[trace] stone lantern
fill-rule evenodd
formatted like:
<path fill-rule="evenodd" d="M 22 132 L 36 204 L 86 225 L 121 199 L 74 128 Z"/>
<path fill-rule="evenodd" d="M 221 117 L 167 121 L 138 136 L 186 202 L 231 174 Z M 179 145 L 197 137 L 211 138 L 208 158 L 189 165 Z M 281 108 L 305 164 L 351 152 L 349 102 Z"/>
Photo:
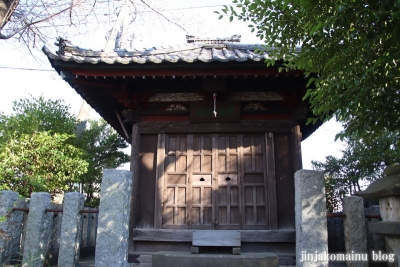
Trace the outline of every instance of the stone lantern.
<path fill-rule="evenodd" d="M 395 254 L 394 261 L 392 262 L 388 261 L 388 266 L 400 266 L 400 165 L 387 166 L 384 171 L 385 177 L 374 182 L 365 190 L 355 193 L 361 197 L 370 197 L 379 198 L 380 210 L 382 221 L 375 224 L 370 224 L 370 232 L 380 234 L 385 236 L 387 252 L 386 257 L 390 254 Z M 386 261 L 389 259 L 382 259 Z"/>

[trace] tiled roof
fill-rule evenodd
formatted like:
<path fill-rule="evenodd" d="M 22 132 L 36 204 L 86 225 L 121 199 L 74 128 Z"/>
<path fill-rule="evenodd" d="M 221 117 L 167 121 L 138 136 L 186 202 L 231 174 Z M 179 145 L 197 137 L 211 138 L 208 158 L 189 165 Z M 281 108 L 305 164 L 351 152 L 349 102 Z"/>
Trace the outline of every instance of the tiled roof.
<path fill-rule="evenodd" d="M 67 40 L 60 38 L 58 40 L 59 49 L 54 55 L 47 47 L 43 47 L 43 51 L 49 58 L 59 60 L 76 62 L 77 63 L 89 63 L 96 64 L 100 63 L 115 64 L 144 64 L 149 62 L 156 63 L 168 62 L 172 63 L 181 62 L 187 62 L 189 63 L 197 61 L 208 62 L 218 61 L 222 62 L 237 61 L 235 62 L 250 61 L 261 62 L 269 57 L 267 52 L 259 54 L 255 51 L 265 50 L 261 45 L 247 44 L 243 44 L 235 42 L 211 43 L 189 43 L 181 46 L 167 47 L 155 47 L 147 49 L 128 51 L 124 50 L 104 51 L 95 51 L 74 46 Z"/>

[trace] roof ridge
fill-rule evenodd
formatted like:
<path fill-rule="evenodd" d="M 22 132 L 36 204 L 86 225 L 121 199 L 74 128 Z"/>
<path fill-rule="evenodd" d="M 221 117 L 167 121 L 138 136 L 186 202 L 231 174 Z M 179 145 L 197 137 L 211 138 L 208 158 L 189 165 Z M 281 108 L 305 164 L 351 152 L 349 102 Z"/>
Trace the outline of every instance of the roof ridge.
<path fill-rule="evenodd" d="M 196 43 L 215 44 L 221 44 L 225 42 L 240 42 L 241 35 L 237 34 L 235 34 L 230 37 L 222 38 L 216 38 L 212 39 L 208 38 L 196 38 L 195 36 L 191 35 L 186 35 L 187 43 Z"/>
<path fill-rule="evenodd" d="M 129 64 L 134 63 L 143 64 L 148 62 L 159 63 L 166 62 L 175 63 L 179 61 L 184 62 L 193 62 L 197 61 L 208 62 L 217 61 L 222 62 L 237 61 L 235 62 L 252 61 L 261 61 L 265 59 L 270 58 L 273 48 L 266 48 L 265 45 L 257 44 L 246 44 L 235 42 L 224 41 L 219 43 L 189 43 L 179 46 L 160 46 L 144 49 L 128 51 L 124 49 L 109 51 L 100 50 L 96 51 L 82 48 L 73 45 L 69 40 L 59 37 L 56 44 L 59 48 L 56 53 L 51 53 L 47 47 L 43 47 L 43 51 L 50 59 L 57 59 L 65 61 L 74 61 L 78 63 L 87 63 L 96 64 L 100 63 L 115 64 Z"/>

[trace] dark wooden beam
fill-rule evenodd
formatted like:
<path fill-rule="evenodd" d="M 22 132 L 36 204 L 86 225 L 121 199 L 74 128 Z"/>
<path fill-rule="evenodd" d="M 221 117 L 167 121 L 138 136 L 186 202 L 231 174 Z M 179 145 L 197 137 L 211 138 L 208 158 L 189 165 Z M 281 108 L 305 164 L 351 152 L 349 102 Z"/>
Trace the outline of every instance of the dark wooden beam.
<path fill-rule="evenodd" d="M 292 132 L 295 123 L 291 121 L 272 120 L 268 121 L 242 121 L 239 123 L 192 123 L 188 121 L 190 116 L 163 116 L 167 119 L 174 119 L 174 117 L 180 117 L 187 120 L 185 121 L 160 121 L 158 117 L 158 121 L 145 121 L 147 116 L 142 116 L 142 121 L 138 124 L 140 133 L 143 134 L 172 133 L 183 133 L 181 132 L 190 133 L 235 133 L 278 132 L 282 132 L 287 133 Z"/>
<path fill-rule="evenodd" d="M 281 73 L 276 69 L 263 68 L 259 69 L 240 69 L 236 70 L 226 69 L 194 69 L 190 68 L 174 70 L 174 69 L 159 70 L 139 69 L 131 70 L 121 69 L 117 70 L 109 68 L 111 69 L 77 69 L 71 70 L 73 75 L 86 76 L 101 76 L 105 77 L 124 76 L 139 76 L 157 76 L 161 77 L 165 76 L 174 78 L 180 76 L 209 76 L 215 78 L 221 76 L 232 76 L 236 75 L 241 76 L 246 76 L 263 75 L 270 74 L 276 77 L 287 74 L 292 73 L 297 73 L 297 71 L 292 71 L 288 73 Z"/>
<path fill-rule="evenodd" d="M 95 89 L 96 87 L 100 87 L 114 89 L 120 89 L 122 88 L 120 84 L 119 83 L 111 82 L 106 82 L 103 80 L 102 80 L 98 82 L 97 79 L 95 79 L 91 80 L 82 78 L 78 78 L 73 81 L 74 84 L 78 84 L 92 86 L 90 89 L 91 90 Z"/>

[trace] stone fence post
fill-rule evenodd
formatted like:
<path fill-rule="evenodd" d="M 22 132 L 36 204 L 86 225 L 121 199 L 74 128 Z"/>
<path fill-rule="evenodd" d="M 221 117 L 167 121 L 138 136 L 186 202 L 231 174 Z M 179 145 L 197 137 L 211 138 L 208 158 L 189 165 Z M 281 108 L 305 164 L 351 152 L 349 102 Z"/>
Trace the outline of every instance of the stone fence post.
<path fill-rule="evenodd" d="M 326 202 L 324 176 L 323 172 L 308 170 L 300 170 L 295 173 L 295 211 L 296 233 L 296 267 L 312 267 L 316 266 L 321 267 L 328 266 L 328 260 L 323 257 L 316 259 L 317 255 L 323 255 L 328 253 L 327 229 Z"/>
<path fill-rule="evenodd" d="M 23 211 L 17 211 L 11 212 L 12 208 L 17 207 L 24 207 L 24 201 L 19 199 L 19 195 L 17 192 L 9 191 L 0 191 L 0 265 L 9 261 L 14 254 L 19 251 L 20 240 L 23 220 Z"/>
<path fill-rule="evenodd" d="M 26 228 L 26 235 L 24 245 L 22 267 L 42 267 L 45 257 L 46 252 L 49 246 L 51 232 L 53 224 L 53 214 L 50 212 L 46 212 L 46 209 L 50 207 L 50 200 L 51 198 L 49 193 L 37 192 L 31 194 L 29 210 Z"/>
<path fill-rule="evenodd" d="M 82 232 L 82 219 L 83 215 L 79 212 L 84 208 L 84 195 L 77 192 L 73 192 L 69 193 L 66 193 L 64 197 L 63 213 L 61 229 L 61 238 L 59 254 L 58 259 L 58 267 L 64 267 L 79 266 L 80 245 Z"/>
<path fill-rule="evenodd" d="M 351 196 L 343 198 L 343 213 L 345 214 L 344 223 L 344 230 L 345 246 L 346 254 L 350 255 L 354 253 L 360 256 L 360 260 L 347 261 L 347 267 L 368 267 L 368 261 L 367 240 L 366 235 L 365 216 L 363 200 L 361 197 Z"/>
<path fill-rule="evenodd" d="M 128 171 L 106 169 L 103 173 L 103 177 L 101 187 L 101 193 L 98 224 L 95 257 L 95 267 L 124 267 L 128 266 L 128 250 L 129 228 L 129 221 L 132 185 L 132 173 Z"/>

